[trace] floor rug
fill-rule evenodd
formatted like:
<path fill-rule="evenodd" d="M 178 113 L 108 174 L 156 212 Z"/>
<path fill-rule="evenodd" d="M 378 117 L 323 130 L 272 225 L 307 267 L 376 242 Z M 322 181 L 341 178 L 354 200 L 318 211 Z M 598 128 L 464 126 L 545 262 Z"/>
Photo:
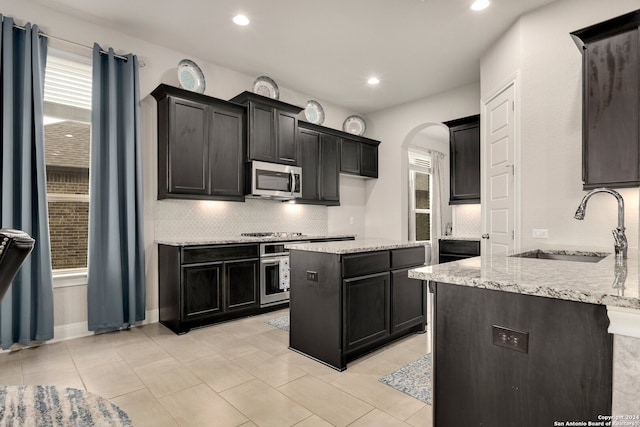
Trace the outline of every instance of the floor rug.
<path fill-rule="evenodd" d="M 272 326 L 288 331 L 290 330 L 289 323 L 289 317 L 290 316 L 287 315 L 272 319 L 266 321 L 266 323 Z"/>
<path fill-rule="evenodd" d="M 0 386 L 0 425 L 10 427 L 26 426 L 85 427 L 89 426 L 112 427 L 129 427 L 133 425 L 127 414 L 118 407 L 99 395 L 72 388 L 57 388 L 53 386 L 39 386 Z"/>
<path fill-rule="evenodd" d="M 431 405 L 431 354 L 429 353 L 424 356 L 383 377 L 379 381 L 422 401 L 427 404 Z"/>

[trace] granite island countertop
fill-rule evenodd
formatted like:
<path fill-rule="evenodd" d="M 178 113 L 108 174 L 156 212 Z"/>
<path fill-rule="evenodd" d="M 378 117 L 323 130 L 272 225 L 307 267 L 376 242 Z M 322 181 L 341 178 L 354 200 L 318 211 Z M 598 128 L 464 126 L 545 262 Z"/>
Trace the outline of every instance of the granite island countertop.
<path fill-rule="evenodd" d="M 453 262 L 417 268 L 409 271 L 410 278 L 531 295 L 640 310 L 639 254 L 637 249 L 630 249 L 626 261 L 616 264 L 613 248 L 601 249 L 590 252 L 604 252 L 608 254 L 605 258 L 595 263 L 514 257 L 507 254 L 475 257 Z M 566 253 L 572 253 L 576 250 L 565 250 Z M 539 248 L 553 251 L 555 248 Z M 526 248 L 517 253 L 527 252 Z M 619 286 L 623 279 L 624 287 Z M 616 282 L 618 287 L 614 288 Z"/>
<path fill-rule="evenodd" d="M 157 239 L 154 243 L 172 246 L 212 245 L 223 244 L 262 243 L 283 241 L 281 242 L 296 241 L 334 239 L 354 238 L 357 236 L 352 235 L 310 235 L 274 237 L 233 236 L 219 237 L 190 238 L 186 239 Z"/>
<path fill-rule="evenodd" d="M 379 251 L 384 250 L 425 246 L 425 242 L 404 242 L 391 240 L 377 239 L 364 239 L 358 240 L 345 241 L 300 243 L 294 243 L 285 245 L 285 249 L 335 254 L 340 255 L 354 253 Z"/>

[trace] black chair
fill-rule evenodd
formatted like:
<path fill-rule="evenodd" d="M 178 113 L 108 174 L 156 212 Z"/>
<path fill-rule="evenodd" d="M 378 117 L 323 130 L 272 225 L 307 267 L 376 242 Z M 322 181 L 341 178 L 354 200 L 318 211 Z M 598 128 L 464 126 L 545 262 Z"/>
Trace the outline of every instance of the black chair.
<path fill-rule="evenodd" d="M 35 240 L 26 233 L 22 231 L 9 229 L 0 229 L 0 301 L 1 301 L 21 266 L 34 247 Z"/>

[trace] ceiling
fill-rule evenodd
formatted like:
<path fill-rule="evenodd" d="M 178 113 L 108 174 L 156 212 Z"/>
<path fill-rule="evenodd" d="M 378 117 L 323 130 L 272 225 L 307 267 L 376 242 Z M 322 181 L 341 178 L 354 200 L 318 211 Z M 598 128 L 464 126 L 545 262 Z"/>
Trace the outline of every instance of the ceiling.
<path fill-rule="evenodd" d="M 479 81 L 479 57 L 523 14 L 555 0 L 493 0 L 489 8 L 480 12 L 470 11 L 471 0 L 129 0 L 92 1 L 82 0 L 34 0 L 50 7 L 184 53 L 253 76 L 268 75 L 281 86 L 362 114 L 366 114 L 467 84 Z M 231 18 L 238 13 L 244 13 L 251 21 L 250 26 L 240 27 L 232 23 Z M 370 86 L 365 81 L 374 74 L 381 80 L 378 86 Z"/>

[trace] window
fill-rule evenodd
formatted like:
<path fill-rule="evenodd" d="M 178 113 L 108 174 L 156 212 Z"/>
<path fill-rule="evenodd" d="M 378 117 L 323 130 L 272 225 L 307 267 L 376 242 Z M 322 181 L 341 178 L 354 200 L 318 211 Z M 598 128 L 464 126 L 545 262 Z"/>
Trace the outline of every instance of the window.
<path fill-rule="evenodd" d="M 89 166 L 91 87 L 92 72 L 90 59 L 50 48 L 48 55 L 45 76 L 44 101 L 44 115 L 45 155 L 52 264 L 52 268 L 59 273 L 76 269 L 86 270 L 87 264 L 88 220 L 89 196 Z"/>
<path fill-rule="evenodd" d="M 419 241 L 427 241 L 431 240 L 431 159 L 428 154 L 409 150 L 409 228 L 410 240 Z"/>

